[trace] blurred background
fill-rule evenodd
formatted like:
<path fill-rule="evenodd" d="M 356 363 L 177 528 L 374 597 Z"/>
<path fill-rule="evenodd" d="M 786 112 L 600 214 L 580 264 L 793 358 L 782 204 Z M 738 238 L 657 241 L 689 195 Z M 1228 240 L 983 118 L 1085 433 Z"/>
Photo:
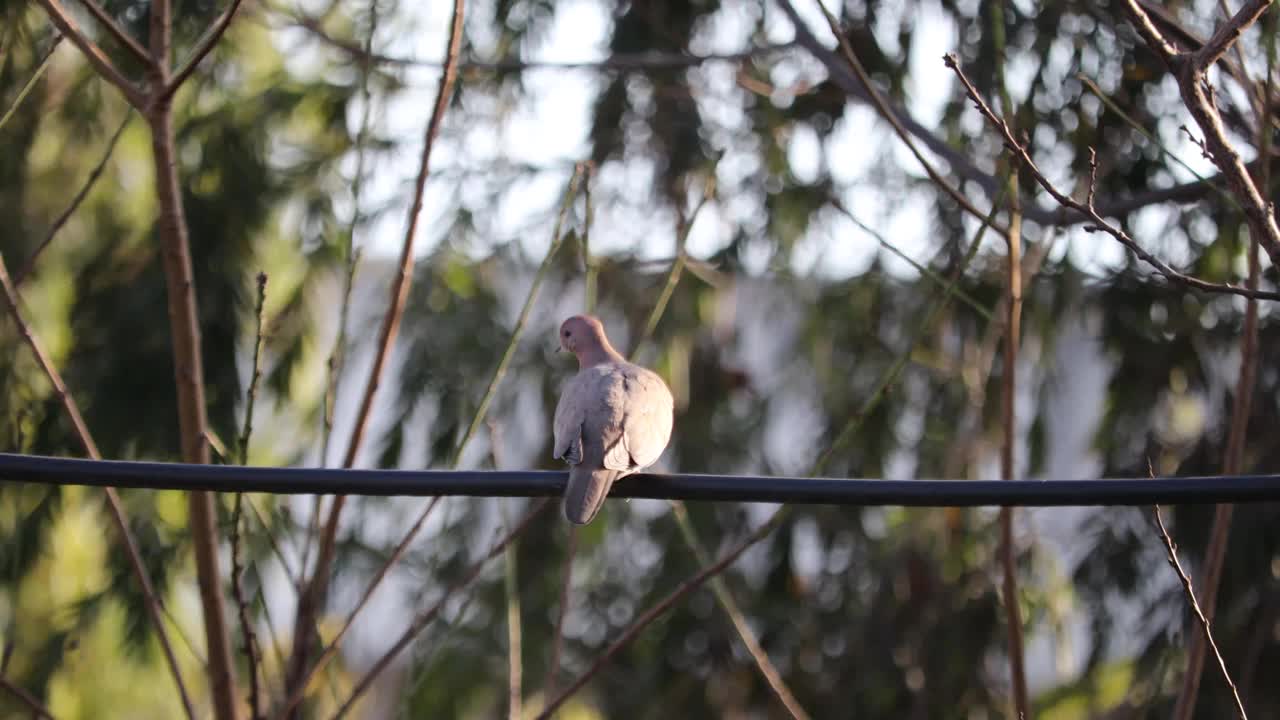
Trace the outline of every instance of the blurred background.
<path fill-rule="evenodd" d="M 508 371 L 461 467 L 550 468 L 550 414 L 573 359 L 554 354 L 556 325 L 594 300 L 616 346 L 663 374 L 677 399 L 676 434 L 658 470 L 803 475 L 829 450 L 824 476 L 999 478 L 1005 240 L 990 232 L 973 248 L 980 223 L 939 190 L 850 74 L 815 2 L 482 0 L 468 3 L 458 83 L 431 160 L 408 307 L 357 467 L 447 467 L 478 407 L 549 249 L 555 249 Z M 227 35 L 176 99 L 177 145 L 197 283 L 211 429 L 229 445 L 242 423 L 255 334 L 255 274 L 267 272 L 262 382 L 256 399 L 251 464 L 312 466 L 342 462 L 401 246 L 452 9 L 448 2 L 246 0 Z M 994 107 L 1003 86 L 1038 164 L 1064 191 L 1082 193 L 1097 148 L 1097 203 L 1160 259 L 1208 281 L 1240 283 L 1247 271 L 1248 228 L 1184 125 L 1194 126 L 1171 79 L 1112 2 L 828 1 L 854 50 L 927 157 L 977 207 L 1007 224 L 1002 146 L 940 59 L 950 51 Z M 724 575 L 753 629 L 801 704 L 816 718 L 1012 718 L 995 510 L 803 507 Z M 26 310 L 108 459 L 178 459 L 176 403 L 147 124 L 63 42 L 0 133 L 0 252 L 20 284 Z M 1067 221 L 1023 173 L 1024 308 L 1016 403 L 1016 476 L 1030 480 L 1160 475 L 1221 473 L 1239 366 L 1244 301 L 1192 292 L 1161 280 L 1108 237 Z M 1033 705 L 1039 718 L 1167 718 L 1178 690 L 1193 625 L 1147 508 L 1021 511 L 1014 522 Z M 181 712 L 136 586 L 94 490 L 0 484 L 0 673 L 40 697 L 58 718 L 172 718 Z M 785 717 L 709 590 L 702 589 L 644 633 L 567 705 L 565 718 Z M 457 596 L 357 708 L 359 718 L 493 718 L 507 712 L 509 599 L 498 562 L 471 592 Z M 664 501 L 615 501 L 578 536 L 565 627 L 562 686 L 643 610 L 698 569 Z M 307 717 L 327 717 L 410 617 L 461 576 L 526 500 L 445 499 L 308 697 Z M 1280 525 L 1274 505 L 1237 507 L 1218 602 L 1217 639 L 1252 715 L 1280 715 L 1280 576 Z M 297 595 L 290 578 L 311 547 L 312 498 L 250 497 L 245 576 L 269 688 L 278 691 Z M 204 637 L 181 493 L 122 491 L 129 517 L 168 612 L 179 658 L 200 697 Z M 540 708 L 568 543 L 567 524 L 549 512 L 522 537 L 512 560 L 528 714 Z M 53 390 L 6 317 L 0 325 L 0 444 L 9 453 L 82 454 Z M 426 501 L 352 497 L 340 530 L 335 580 L 323 623 L 339 623 Z M 47 16 L 25 0 L 0 0 L 0 109 L 12 107 L 54 43 Z M 1242 470 L 1275 471 L 1280 328 L 1260 304 L 1259 363 Z M 768 505 L 691 503 L 691 521 L 714 554 L 769 515 Z M 1248 88 L 1215 72 L 1230 136 L 1253 169 L 1275 161 L 1259 152 Z M 1167 511 L 1186 565 L 1199 569 L 1213 508 Z M 180 58 L 223 7 L 205 0 L 179 0 L 174 9 Z M 1224 16 L 1215 2 L 1189 0 L 1163 6 L 1188 32 L 1207 38 Z M 1273 35 L 1257 27 L 1243 37 L 1238 63 L 1261 84 Z M 558 245 L 552 229 L 576 163 L 591 161 L 590 200 L 575 194 Z M 1230 696 L 1211 666 L 1202 682 L 1199 717 L 1227 717 Z M 108 0 L 101 5 L 130 31 L 145 39 L 148 2 Z M 25 263 L 99 164 L 101 177 L 30 269 Z M 639 343 L 677 257 L 688 260 L 650 339 Z M 0 716 L 26 717 L 23 706 L 0 694 Z M 950 276 L 960 293 L 934 314 Z"/>

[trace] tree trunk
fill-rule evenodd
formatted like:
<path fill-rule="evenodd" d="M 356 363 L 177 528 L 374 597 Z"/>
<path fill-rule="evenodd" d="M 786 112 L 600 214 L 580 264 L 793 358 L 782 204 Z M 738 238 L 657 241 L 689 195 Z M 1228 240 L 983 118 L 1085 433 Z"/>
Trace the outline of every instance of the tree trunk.
<path fill-rule="evenodd" d="M 156 189 L 160 208 L 159 228 L 168 299 L 168 311 L 172 340 L 181 450 L 184 462 L 203 464 L 210 463 L 204 391 L 200 333 L 192 265 L 187 228 L 178 181 L 170 101 L 165 98 L 147 112 L 152 134 Z M 216 719 L 238 720 L 237 695 L 217 557 L 218 543 L 214 497 L 211 492 L 189 492 L 188 520 L 194 547 L 207 643 L 209 681 Z"/>

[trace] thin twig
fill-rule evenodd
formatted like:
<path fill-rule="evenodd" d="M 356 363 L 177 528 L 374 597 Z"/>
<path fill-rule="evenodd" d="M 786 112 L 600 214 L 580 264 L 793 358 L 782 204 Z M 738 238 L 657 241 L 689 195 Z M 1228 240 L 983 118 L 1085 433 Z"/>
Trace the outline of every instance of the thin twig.
<path fill-rule="evenodd" d="M 231 559 L 231 577 L 233 596 L 237 604 L 242 631 L 249 678 L 249 703 L 251 720 L 257 720 L 260 716 L 259 668 L 261 659 L 247 600 L 244 595 L 242 586 L 244 569 L 240 552 L 243 497 L 244 493 L 237 492 L 235 496 L 230 535 Z M 258 382 L 261 376 L 261 364 L 260 359 L 263 342 L 263 313 L 268 276 L 264 271 L 256 275 L 257 297 L 255 308 L 255 335 L 250 380 L 246 393 L 246 407 L 242 433 L 239 439 L 239 456 L 241 465 L 247 465 L 252 429 L 252 420 Z"/>
<path fill-rule="evenodd" d="M 32 75 L 24 85 L 10 106 L 0 118 L 0 130 L 4 127 L 15 114 L 18 108 L 43 76 L 51 61 L 54 53 L 63 39 L 63 35 L 56 34 L 45 54 L 41 59 Z"/>
<path fill-rule="evenodd" d="M 268 277 L 265 272 L 259 272 L 256 277 L 257 295 L 255 310 L 256 326 L 250 380 L 246 394 L 246 407 L 242 431 L 239 441 L 239 457 L 241 465 L 248 465 L 249 446 L 252 430 L 252 421 L 258 383 L 261 376 L 261 352 L 263 344 L 263 311 L 265 303 L 265 294 Z"/>
<path fill-rule="evenodd" d="M 247 600 L 243 591 L 243 576 L 244 568 L 241 555 L 241 525 L 243 518 L 242 510 L 244 493 L 235 493 L 230 534 L 232 594 L 237 604 L 244 644 L 243 649 L 246 659 L 249 678 L 249 693 L 248 700 L 251 720 L 260 719 L 259 670 L 261 656 L 259 651 Z"/>
<path fill-rule="evenodd" d="M 1191 580 L 1182 567 L 1178 558 L 1175 546 L 1164 524 L 1159 505 L 1154 505 L 1153 511 L 1160 535 L 1165 547 L 1169 564 L 1173 567 L 1181 583 L 1189 604 L 1203 632 L 1205 639 L 1215 656 L 1224 681 L 1232 693 L 1238 717 L 1242 720 L 1247 720 L 1247 715 L 1242 702 L 1213 636 L 1210 623 L 1197 600 Z"/>
<path fill-rule="evenodd" d="M 80 2 L 122 47 L 126 49 L 134 58 L 146 68 L 153 68 L 153 59 L 143 47 L 110 15 L 94 0 L 80 0 Z"/>
<path fill-rule="evenodd" d="M 197 44 L 196 48 L 189 59 L 173 76 L 160 95 L 161 99 L 170 97 L 178 90 L 194 71 L 199 64 L 212 50 L 217 44 L 228 28 L 243 0 L 230 0 L 230 4 L 226 9 L 213 23 Z"/>
<path fill-rule="evenodd" d="M 852 213 L 839 198 L 832 196 L 829 200 L 834 208 L 852 222 L 860 229 L 873 237 L 880 245 L 888 250 L 893 254 L 913 267 L 917 272 L 933 281 L 938 287 L 945 287 L 948 281 L 939 273 L 912 258 L 892 243 L 879 232 L 865 223 Z M 987 321 L 993 320 L 992 310 L 982 304 L 969 293 L 959 288 L 955 288 L 954 292 L 957 298 L 976 312 Z"/>
<path fill-rule="evenodd" d="M 414 248 L 426 181 L 430 170 L 430 157 L 454 88 L 457 60 L 461 45 L 464 15 L 464 0 L 454 0 L 444 68 L 432 112 L 424 133 L 424 142 L 397 273 L 391 287 L 389 300 L 365 391 L 355 419 L 343 466 L 348 468 L 353 467 L 364 437 L 384 368 L 396 338 L 411 284 L 414 261 Z M 289 677 L 294 681 L 304 673 L 312 636 L 310 631 L 329 580 L 336 544 L 337 527 L 346 496 L 336 495 L 333 500 L 322 534 L 315 568 L 310 582 L 300 595 L 295 627 L 306 629 L 296 633 Z M 297 688 L 292 685 L 287 689 L 291 692 Z"/>
<path fill-rule="evenodd" d="M 845 60 L 856 76 L 879 114 L 888 122 L 936 186 L 947 194 L 962 209 L 979 219 L 983 219 L 984 215 L 959 189 L 955 187 L 934 167 L 917 146 L 908 131 L 871 78 L 858 58 L 837 20 L 820 1 L 817 5 L 822 11 L 831 31 L 836 38 Z M 781 6 L 798 28 L 803 22 L 796 13 L 789 0 L 783 0 Z M 997 224 L 992 227 L 1001 235 L 1007 234 L 1007 229 Z"/>
<path fill-rule="evenodd" d="M 187 716 L 190 720 L 194 720 L 195 714 L 187 692 L 161 616 L 161 606 L 141 558 L 136 540 L 129 528 L 119 496 L 114 488 L 108 486 L 104 491 L 112 520 L 123 544 L 133 572 L 139 583 L 146 608 L 159 640 Z M 89 431 L 77 404 L 44 350 L 42 345 L 25 321 L 21 312 L 20 298 L 10 278 L 2 255 L 0 255 L 0 284 L 6 304 L 17 328 L 52 386 L 76 432 L 87 455 L 94 460 L 101 460 L 101 455 Z"/>
<path fill-rule="evenodd" d="M 767 684 L 785 710 L 796 720 L 806 720 L 810 717 L 781 676 L 748 623 L 744 614 L 738 606 L 726 582 L 719 575 L 710 579 L 712 591 Z M 683 501 L 671 500 L 670 505 L 685 544 L 694 554 L 700 566 L 709 566 L 713 560 L 698 536 Z"/>
<path fill-rule="evenodd" d="M 766 537 L 779 526 L 788 514 L 785 505 L 778 508 L 769 519 L 713 564 L 705 567 L 635 619 L 629 627 L 600 654 L 589 668 L 565 689 L 549 699 L 537 719 L 549 719 L 554 711 L 589 681 L 621 650 L 637 637 L 641 631 L 712 577 L 723 571 L 733 563 L 748 549 Z"/>
<path fill-rule="evenodd" d="M 551 505 L 548 498 L 544 498 L 535 502 L 518 523 L 511 527 L 503 537 L 492 545 L 486 554 L 476 562 L 462 579 L 445 591 L 430 608 L 417 614 L 393 646 L 382 655 L 356 684 L 347 698 L 334 715 L 334 720 L 344 717 L 357 701 L 387 667 L 413 640 L 423 630 L 438 616 L 445 603 L 455 594 L 468 588 L 479 576 L 488 562 L 503 552 L 506 547 L 523 533 L 534 519 Z"/>
<path fill-rule="evenodd" d="M 1244 453 L 1256 379 L 1258 355 L 1258 308 L 1255 300 L 1247 301 L 1240 343 L 1240 368 L 1236 386 L 1223 469 L 1224 474 L 1238 473 L 1244 466 Z M 1216 505 L 1205 557 L 1201 581 L 1204 614 L 1209 623 L 1214 620 L 1235 506 L 1228 504 Z M 1197 702 L 1206 653 L 1205 637 L 1196 634 L 1191 640 L 1187 656 L 1187 665 L 1173 713 L 1174 720 L 1190 720 Z M 1259 126 L 1260 157 L 1267 158 L 1270 154 L 1272 132 L 1270 117 L 1272 78 L 1275 61 L 1275 43 L 1273 34 L 1276 23 L 1274 14 L 1268 19 L 1267 68 Z M 1259 240 L 1251 230 L 1248 248 L 1248 287 L 1257 288 L 1260 275 Z M 1270 186 L 1270 164 L 1264 161 L 1259 172 L 1259 186 Z"/>
<path fill-rule="evenodd" d="M 1104 219 L 1097 209 L 1092 209 L 1058 190 L 1038 168 L 1023 145 L 1017 141 L 1008 125 L 993 112 L 961 69 L 954 55 L 948 54 L 944 57 L 945 64 L 953 70 L 964 86 L 971 100 L 991 125 L 1001 132 L 1006 146 L 1019 156 L 1023 165 L 1038 183 L 1061 205 L 1086 215 L 1093 224 L 1085 230 L 1101 230 L 1110 235 L 1169 280 L 1205 292 L 1237 295 L 1259 299 L 1280 300 L 1280 293 L 1242 288 L 1234 285 L 1213 283 L 1179 272 L 1144 249 L 1123 230 Z"/>
<path fill-rule="evenodd" d="M 677 237 L 676 255 L 663 287 L 639 337 L 632 352 L 632 360 L 636 357 L 641 349 L 653 335 L 662 317 L 678 283 L 686 262 L 686 244 L 687 238 L 701 211 L 712 197 L 713 188 L 710 186 L 687 219 L 683 221 Z"/>
<path fill-rule="evenodd" d="M 1243 5 L 1237 13 L 1221 26 L 1199 50 L 1194 53 L 1193 62 L 1202 71 L 1217 62 L 1237 41 L 1246 29 L 1253 25 L 1272 4 L 1272 0 L 1251 0 Z"/>
<path fill-rule="evenodd" d="M 809 716 L 784 681 L 755 636 L 727 586 L 720 577 L 712 577 L 711 586 L 718 603 L 725 612 L 768 686 L 789 714 L 797 720 L 807 720 Z M 701 199 L 687 219 L 683 220 L 677 237 L 676 256 L 658 299 L 645 325 L 644 332 L 634 345 L 630 356 L 633 361 L 650 338 L 661 319 L 679 281 L 686 257 L 685 248 L 688 236 L 701 210 L 714 195 L 714 181 L 709 181 Z M 711 566 L 712 560 L 693 528 L 682 501 L 672 500 L 671 505 L 683 539 L 702 567 Z M 552 674 L 558 669 L 559 626 L 557 628 L 553 656 Z M 561 613 L 565 609 L 569 570 L 566 566 L 565 586 L 562 590 Z M 552 683 L 548 681 L 546 695 L 550 698 Z"/>
<path fill-rule="evenodd" d="M 519 315 L 507 346 L 494 372 L 473 418 L 454 451 L 451 464 L 455 468 L 459 465 L 465 448 L 484 419 L 498 388 L 506 373 L 527 323 L 541 285 L 549 271 L 556 255 L 564 240 L 562 228 L 584 173 L 584 168 L 580 164 L 571 178 L 562 201 L 553 232 L 551 243 L 536 273 Z"/>
<path fill-rule="evenodd" d="M 352 215 L 345 234 L 345 269 L 342 301 L 338 321 L 338 333 L 328 359 L 325 400 L 324 427 L 321 455 L 321 466 L 327 465 L 332 432 L 333 416 L 337 395 L 337 390 L 346 356 L 347 329 L 350 310 L 352 289 L 358 258 L 354 238 L 362 220 L 361 203 L 363 195 L 367 143 L 372 116 L 372 95 L 370 87 L 371 66 L 367 60 L 361 64 L 360 90 L 361 102 L 361 117 L 355 141 L 356 166 L 352 180 Z M 371 0 L 369 29 L 364 42 L 365 51 L 371 50 L 378 25 L 378 0 Z M 313 518 L 318 515 L 320 498 L 316 497 Z M 309 531 L 304 558 L 309 554 L 311 535 Z"/>
<path fill-rule="evenodd" d="M 49 246 L 57 234 L 65 225 L 87 197 L 96 182 L 102 174 L 111 158 L 119 140 L 132 119 L 134 110 L 130 106 L 124 119 L 111 137 L 99 161 L 91 171 L 69 204 L 53 222 L 40 243 L 27 258 L 22 267 L 15 273 L 13 280 L 15 287 L 20 287 L 33 271 L 40 256 Z"/>
<path fill-rule="evenodd" d="M 114 65 L 98 46 L 87 37 L 59 0 L 37 0 L 63 36 L 72 41 L 98 73 L 102 77 L 119 89 L 130 105 L 140 110 L 144 108 L 146 100 L 142 94 Z"/>
<path fill-rule="evenodd" d="M 1239 154 L 1229 141 L 1206 74 L 1208 67 L 1230 48 L 1245 30 L 1252 25 L 1271 4 L 1271 0 L 1248 0 L 1232 19 L 1221 26 L 1201 49 L 1193 53 L 1179 53 L 1173 50 L 1136 0 L 1125 0 L 1124 7 L 1151 49 L 1161 56 L 1176 78 L 1184 104 L 1201 129 L 1209 153 L 1239 201 L 1251 229 L 1275 264 L 1280 264 L 1280 227 L 1270 209 L 1270 204 L 1258 189 Z"/>
<path fill-rule="evenodd" d="M 552 642 L 546 678 L 544 682 L 543 697 L 549 697 L 554 693 L 560 670 L 563 635 L 563 627 L 568 608 L 572 579 L 572 574 L 579 539 L 576 525 L 571 525 L 569 529 L 558 603 L 558 609 L 551 641 Z"/>
<path fill-rule="evenodd" d="M 953 477 L 961 475 L 962 469 L 971 466 L 972 453 L 976 450 L 975 436 L 979 430 L 986 398 L 985 390 L 991 374 L 997 347 L 1002 340 L 1007 316 L 1008 292 L 1007 286 L 991 312 L 992 319 L 985 329 L 977 351 L 977 356 L 967 369 L 962 371 L 968 399 L 964 414 L 958 424 L 947 453 L 944 476 Z M 1031 284 L 1060 235 L 1054 233 L 1051 225 L 1038 242 L 1024 255 L 1022 273 L 1025 287 Z"/>
<path fill-rule="evenodd" d="M 521 605 L 518 582 L 517 541 L 513 540 L 504 550 L 504 592 L 508 637 L 508 720 L 522 720 L 522 678 L 523 674 Z M 498 469 L 503 465 L 500 438 L 500 426 L 491 420 L 489 426 L 491 440 L 490 447 L 494 468 Z M 498 499 L 505 527 L 511 525 L 508 511 L 509 499 Z M 474 595 L 468 598 L 469 603 Z"/>
<path fill-rule="evenodd" d="M 0 687 L 11 694 L 25 705 L 32 713 L 34 717 L 50 720 L 55 720 L 54 716 L 37 698 L 24 688 L 12 682 L 0 674 Z"/>
<path fill-rule="evenodd" d="M 583 229 L 580 238 L 585 274 L 585 309 L 588 314 L 594 314 L 597 302 L 597 292 L 598 268 L 591 255 L 589 238 L 594 218 L 594 209 L 591 190 L 594 173 L 594 162 L 585 162 L 585 175 L 582 182 L 585 209 Z"/>
<path fill-rule="evenodd" d="M 1021 335 L 1020 331 L 1023 286 L 1021 275 L 1022 233 L 1022 206 L 1019 182 L 1019 158 L 1009 156 L 1008 161 L 1007 184 L 1010 204 L 1007 243 L 1006 322 L 1002 376 L 1002 443 L 1001 462 L 1002 480 L 1015 480 L 1017 368 Z M 1023 632 L 1013 532 L 1013 508 L 1006 506 L 999 510 L 1000 545 L 998 550 L 1002 573 L 1002 589 L 1007 629 L 1007 643 L 1013 705 L 1018 718 L 1028 718 L 1030 711 L 1025 669 Z M 1015 110 L 1007 88 L 1005 73 L 1005 1 L 1001 0 L 991 5 L 992 34 L 994 46 L 996 83 L 1005 117 L 1015 118 Z M 1088 207 L 1093 208 L 1093 176 L 1096 172 L 1096 159 L 1091 165 L 1091 179 L 1088 195 Z"/>
<path fill-rule="evenodd" d="M 856 414 L 850 418 L 828 447 L 815 461 L 810 476 L 820 476 L 832 458 L 855 436 L 870 413 L 879 403 L 905 367 L 918 342 L 929 333 L 938 318 L 954 296 L 954 292 L 964 272 L 975 257 L 991 221 L 999 211 L 999 205 L 995 204 L 977 231 L 974 239 L 961 262 L 953 272 L 947 285 L 939 290 L 939 296 L 917 326 L 908 345 L 877 384 L 870 395 Z M 1003 192 L 997 196 L 997 204 L 1003 199 Z"/>

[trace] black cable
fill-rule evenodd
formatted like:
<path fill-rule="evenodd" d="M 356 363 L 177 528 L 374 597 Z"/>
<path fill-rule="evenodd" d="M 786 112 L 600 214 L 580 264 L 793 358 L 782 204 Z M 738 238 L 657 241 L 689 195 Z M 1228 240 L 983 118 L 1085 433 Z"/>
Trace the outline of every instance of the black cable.
<path fill-rule="evenodd" d="M 1280 475 L 1078 480 L 980 481 L 956 480 L 877 480 L 683 474 L 645 475 L 620 480 L 610 494 L 615 497 L 853 505 L 942 506 L 1089 506 L 1255 502 L 1280 500 Z M 566 473 L 559 471 L 344 470 L 88 460 L 0 453 L 0 482 L 12 482 L 155 489 L 263 492 L 282 494 L 342 494 L 392 496 L 554 496 L 562 494 Z"/>

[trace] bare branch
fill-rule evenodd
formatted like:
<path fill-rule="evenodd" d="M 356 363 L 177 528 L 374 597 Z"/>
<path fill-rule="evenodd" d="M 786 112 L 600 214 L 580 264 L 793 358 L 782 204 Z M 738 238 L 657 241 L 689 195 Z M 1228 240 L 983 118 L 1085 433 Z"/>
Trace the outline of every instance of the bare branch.
<path fill-rule="evenodd" d="M 197 44 L 196 49 L 188 60 L 167 84 L 161 94 L 162 98 L 171 97 L 191 75 L 199 64 L 214 48 L 225 33 L 241 4 L 243 0 L 231 0 L 230 4 L 224 12 L 217 18 Z"/>
<path fill-rule="evenodd" d="M 1101 230 L 1110 235 L 1168 279 L 1191 288 L 1207 292 L 1238 295 L 1248 298 L 1280 300 L 1280 293 L 1250 289 L 1228 284 L 1213 283 L 1179 272 L 1144 249 L 1123 230 L 1107 221 L 1096 208 L 1092 209 L 1058 190 L 1038 168 L 1024 146 L 1016 140 L 1007 124 L 993 112 L 961 69 L 954 55 L 948 54 L 943 57 L 946 65 L 954 71 L 978 109 L 994 128 L 1001 132 L 1006 146 L 1017 154 L 1034 179 L 1062 206 L 1082 214 L 1092 222 L 1092 226 L 1086 226 L 1086 231 Z"/>
<path fill-rule="evenodd" d="M 431 499 L 412 525 L 400 542 L 370 581 L 357 604 L 348 614 L 345 621 L 314 663 L 296 682 L 284 704 L 281 715 L 285 716 L 293 710 L 302 699 L 311 680 L 339 651 L 341 643 L 356 620 L 392 567 L 397 563 L 440 501 L 441 497 L 437 496 Z"/>
<path fill-rule="evenodd" d="M 1173 45 L 1169 43 L 1144 10 L 1138 5 L 1137 0 L 1125 0 L 1132 15 L 1136 29 L 1150 48 L 1167 63 L 1173 62 L 1181 54 Z"/>
<path fill-rule="evenodd" d="M 1249 0 L 1230 20 L 1222 25 L 1202 48 L 1194 53 L 1192 60 L 1193 64 L 1201 73 L 1215 63 L 1236 43 L 1243 32 L 1253 25 L 1263 13 L 1271 6 L 1272 0 Z"/>
<path fill-rule="evenodd" d="M 4 127 L 15 114 L 19 107 L 47 70 L 54 53 L 63 39 L 64 35 L 58 34 L 53 39 L 49 47 L 37 65 L 36 69 L 18 93 L 13 102 L 0 118 L 0 130 Z"/>
<path fill-rule="evenodd" d="M 33 695 L 28 691 L 0 674 L 0 687 L 15 697 L 30 710 L 34 717 L 41 718 L 45 720 L 55 720 L 50 711 Z"/>
<path fill-rule="evenodd" d="M 457 73 L 457 60 L 461 45 L 464 16 L 464 0 L 454 0 L 445 64 L 432 112 L 425 131 L 424 142 L 397 273 L 391 287 L 388 305 L 363 398 L 356 416 L 343 467 L 353 467 L 363 439 L 384 368 L 396 338 L 411 284 L 414 259 L 414 248 L 426 181 L 430 170 L 430 156 L 452 93 Z M 292 694 L 298 689 L 297 683 L 306 671 L 307 656 L 312 638 L 311 630 L 328 582 L 335 550 L 338 521 L 345 502 L 345 495 L 336 495 L 333 500 L 328 518 L 322 532 L 316 566 L 310 582 L 300 594 L 295 624 L 295 638 L 288 676 L 289 680 L 287 691 Z"/>
<path fill-rule="evenodd" d="M 863 91 L 863 95 L 892 127 L 935 185 L 953 199 L 957 205 L 977 219 L 982 220 L 986 215 L 976 208 L 959 189 L 951 185 L 924 155 L 916 145 L 903 123 L 868 74 L 849 43 L 837 20 L 822 3 L 818 3 L 833 34 L 837 39 L 839 47 L 848 66 L 854 73 Z M 780 6 L 788 16 L 799 35 L 804 24 L 789 0 L 781 0 Z M 994 229 L 1002 235 L 1007 235 L 1008 229 L 995 224 Z"/>
<path fill-rule="evenodd" d="M 81 4 L 90 12 L 98 22 L 106 28 L 110 35 L 138 61 L 145 67 L 149 68 L 153 67 L 153 60 L 146 50 L 130 35 L 94 0 L 80 0 Z"/>
<path fill-rule="evenodd" d="M 243 575 L 244 569 L 241 557 L 241 526 L 243 519 L 243 493 L 235 493 L 230 534 L 232 594 L 237 604 L 244 644 L 243 649 L 246 659 L 249 678 L 249 696 L 250 720 L 257 720 L 261 717 L 260 713 L 259 670 L 261 659 L 248 601 L 243 592 Z"/>
<path fill-rule="evenodd" d="M 194 720 L 195 714 L 186 690 L 176 658 L 170 645 L 161 614 L 161 606 L 141 559 L 136 540 L 130 530 L 118 494 L 114 488 L 108 486 L 104 491 L 113 522 L 123 544 L 133 572 L 139 583 L 148 615 L 154 627 L 188 718 Z M 94 460 L 101 460 L 101 454 L 89 431 L 77 404 L 41 344 L 22 317 L 20 296 L 10 278 L 2 255 L 0 255 L 0 289 L 16 326 L 59 398 L 87 455 Z"/>
<path fill-rule="evenodd" d="M 753 660 L 758 670 L 778 701 L 794 720 L 809 720 L 810 716 L 787 685 L 748 623 L 723 578 L 717 576 L 710 579 L 712 591 Z M 693 553 L 699 564 L 705 567 L 711 565 L 712 560 L 704 545 L 698 537 L 683 501 L 670 500 L 669 504 L 686 545 Z"/>
<path fill-rule="evenodd" d="M 133 108 L 131 107 L 120 125 L 110 139 L 98 163 L 92 170 L 70 203 L 54 221 L 43 239 L 28 257 L 13 279 L 15 287 L 20 287 L 24 281 L 33 271 L 38 258 L 48 247 L 58 233 L 87 197 L 92 188 L 105 169 L 121 136 L 133 117 Z"/>
<path fill-rule="evenodd" d="M 543 692 L 544 697 L 549 697 L 554 693 L 560 670 L 564 622 L 567 612 L 571 588 L 573 564 L 575 560 L 578 542 L 577 525 L 571 525 L 568 529 L 568 543 L 564 559 L 564 565 L 559 596 L 557 616 L 553 631 L 550 657 Z"/>
<path fill-rule="evenodd" d="M 255 308 L 256 323 L 250 380 L 246 394 L 245 414 L 242 431 L 239 441 L 239 460 L 241 465 L 247 465 L 257 387 L 261 376 L 261 353 L 263 342 L 263 314 L 268 277 L 265 272 L 259 272 L 256 277 L 257 297 Z"/>
<path fill-rule="evenodd" d="M 1224 474 L 1239 473 L 1244 466 L 1244 453 L 1256 379 L 1258 356 L 1258 309 L 1256 301 L 1248 300 L 1240 342 L 1240 368 L 1235 389 L 1223 469 Z M 1225 563 L 1234 509 L 1234 505 L 1224 504 L 1216 507 L 1205 554 L 1201 588 L 1203 593 L 1205 618 L 1212 623 L 1215 614 L 1222 573 Z M 1198 697 L 1206 652 L 1205 637 L 1196 634 L 1192 639 L 1188 651 L 1186 668 L 1173 713 L 1174 720 L 1191 720 Z M 1268 60 L 1260 118 L 1258 147 L 1263 158 L 1269 155 L 1272 137 L 1270 117 L 1272 80 L 1275 61 L 1275 46 L 1272 40 L 1268 45 Z M 1248 286 L 1256 289 L 1260 276 L 1259 240 L 1251 231 L 1248 250 Z M 1258 183 L 1263 187 L 1270 187 L 1270 165 L 1262 164 Z M 1275 33 L 1276 19 L 1273 14 L 1268 20 L 1266 33 Z M 1246 689 L 1241 696 L 1247 696 L 1247 682 L 1241 682 Z"/>
<path fill-rule="evenodd" d="M 1280 264 L 1280 227 L 1240 157 L 1228 140 L 1205 73 L 1207 66 L 1231 46 L 1240 29 L 1252 23 L 1270 4 L 1270 0 L 1252 0 L 1199 51 L 1191 54 L 1173 52 L 1137 0 L 1125 0 L 1125 8 L 1147 42 L 1164 60 L 1176 77 L 1184 104 L 1202 130 L 1207 150 L 1241 204 L 1250 228 L 1275 264 Z"/>
<path fill-rule="evenodd" d="M 1173 567 L 1181 583 L 1191 609 L 1196 618 L 1205 638 L 1216 658 L 1224 681 L 1232 693 L 1238 717 L 1242 720 L 1247 720 L 1247 714 L 1235 685 L 1231 678 L 1223 658 L 1214 639 L 1209 621 L 1202 610 L 1198 601 L 1190 578 L 1183 569 L 1178 558 L 1175 546 L 1163 522 L 1160 506 L 1155 505 L 1153 511 L 1160 535 L 1165 547 L 1169 564 Z"/>
<path fill-rule="evenodd" d="M 644 612 L 612 643 L 599 655 L 591 666 L 571 684 L 548 701 L 537 720 L 549 720 L 553 712 L 589 681 L 621 650 L 637 637 L 641 631 L 708 580 L 724 570 L 737 560 L 745 551 L 766 537 L 781 524 L 788 514 L 788 507 L 784 505 L 778 508 L 768 520 L 712 565 L 706 566 L 679 586 L 667 596 Z"/>
<path fill-rule="evenodd" d="M 142 94 L 114 65 L 101 49 L 86 36 L 58 0 L 37 0 L 63 36 L 71 40 L 82 53 L 100 76 L 117 87 L 132 106 L 140 110 L 144 108 L 146 101 Z"/>
<path fill-rule="evenodd" d="M 334 715 L 335 720 L 346 715 L 355 703 L 389 665 L 413 640 L 423 630 L 438 616 L 445 603 L 455 594 L 466 589 L 477 579 L 488 562 L 503 552 L 507 546 L 521 535 L 530 525 L 533 520 L 551 505 L 547 497 L 535 502 L 522 518 L 499 540 L 493 544 L 485 555 L 475 563 L 465 577 L 445 591 L 430 608 L 416 615 L 396 643 L 377 660 L 371 668 L 355 685 L 351 693 Z"/>

